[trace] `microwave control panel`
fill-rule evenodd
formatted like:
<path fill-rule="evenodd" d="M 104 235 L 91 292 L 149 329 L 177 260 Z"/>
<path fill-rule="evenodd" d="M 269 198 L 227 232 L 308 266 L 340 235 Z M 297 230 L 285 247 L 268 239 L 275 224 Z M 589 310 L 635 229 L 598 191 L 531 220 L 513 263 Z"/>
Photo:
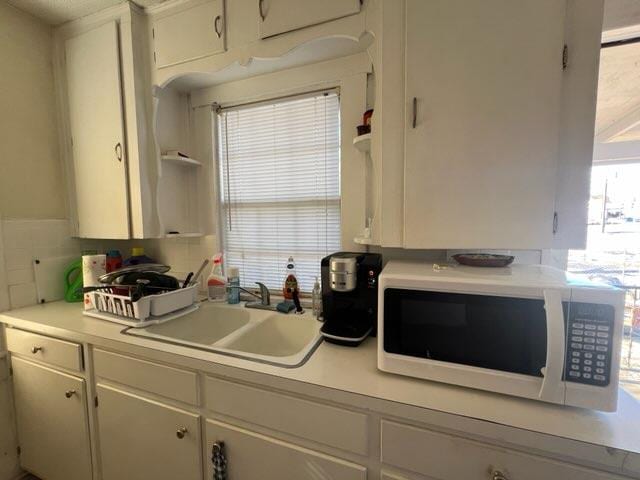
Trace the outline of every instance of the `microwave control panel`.
<path fill-rule="evenodd" d="M 568 305 L 567 334 L 567 354 L 564 377 L 566 381 L 597 386 L 607 386 L 610 381 L 611 364 L 615 313 L 613 306 L 607 305 L 572 302 Z"/>

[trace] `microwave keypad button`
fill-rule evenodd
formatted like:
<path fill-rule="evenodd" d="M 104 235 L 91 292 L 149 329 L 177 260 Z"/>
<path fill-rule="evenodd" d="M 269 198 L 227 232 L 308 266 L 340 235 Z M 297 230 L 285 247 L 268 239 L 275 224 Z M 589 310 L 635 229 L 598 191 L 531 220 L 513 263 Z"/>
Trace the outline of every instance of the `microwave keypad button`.
<path fill-rule="evenodd" d="M 606 339 L 602 339 L 598 338 L 597 340 L 597 344 L 602 345 L 608 345 L 608 340 Z"/>
<path fill-rule="evenodd" d="M 574 371 L 570 371 L 569 374 L 572 377 L 579 378 L 581 376 L 580 372 Z"/>
<path fill-rule="evenodd" d="M 607 357 L 603 354 L 597 354 L 597 357 L 595 357 L 599 360 L 605 360 L 606 358 Z"/>
<path fill-rule="evenodd" d="M 581 363 L 580 362 L 580 359 L 578 358 L 573 358 L 571 359 L 572 363 L 577 364 Z"/>
<path fill-rule="evenodd" d="M 584 353 L 584 357 L 588 359 L 590 359 L 594 356 L 593 355 L 592 353 L 585 352 L 587 353 Z"/>
<path fill-rule="evenodd" d="M 605 370 L 601 368 L 596 368 L 595 371 L 598 374 L 604 374 Z"/>
<path fill-rule="evenodd" d="M 601 381 L 605 381 L 606 379 L 607 378 L 603 375 L 599 375 L 597 374 L 593 376 L 594 380 Z"/>
<path fill-rule="evenodd" d="M 603 367 L 605 366 L 605 362 L 601 361 L 597 361 L 596 364 L 597 367 Z"/>
<path fill-rule="evenodd" d="M 605 325 L 599 325 L 598 327 L 597 325 L 597 330 L 605 332 L 608 332 L 610 329 L 610 327 Z"/>
<path fill-rule="evenodd" d="M 582 349 L 582 344 L 578 343 L 571 343 L 571 348 L 579 350 Z"/>
<path fill-rule="evenodd" d="M 580 329 L 573 329 L 571 333 L 573 334 L 571 335 L 582 335 L 584 334 L 584 330 Z"/>
<path fill-rule="evenodd" d="M 573 351 L 572 352 L 572 356 L 575 357 L 579 357 L 581 356 L 581 352 Z"/>
<path fill-rule="evenodd" d="M 578 365 L 571 365 L 571 369 L 574 370 L 580 370 L 580 366 Z"/>
<path fill-rule="evenodd" d="M 584 342 L 587 343 L 596 343 L 596 339 L 594 338 L 586 337 L 588 338 L 584 338 Z"/>
<path fill-rule="evenodd" d="M 583 371 L 586 372 L 591 372 L 592 370 L 592 368 L 588 366 L 584 366 L 586 367 L 583 367 Z"/>
<path fill-rule="evenodd" d="M 579 336 L 572 336 L 571 339 L 571 341 L 576 342 L 581 342 L 583 341 L 583 337 Z"/>
<path fill-rule="evenodd" d="M 575 323 L 575 322 L 572 324 L 573 328 L 581 329 L 584 328 L 584 324 L 582 323 Z"/>
<path fill-rule="evenodd" d="M 585 327 L 586 330 L 596 330 L 596 325 L 592 324 L 586 324 Z"/>
<path fill-rule="evenodd" d="M 589 373 L 583 373 L 582 376 L 585 379 L 591 379 L 592 375 Z"/>
<path fill-rule="evenodd" d="M 589 330 L 584 333 L 585 336 L 595 337 L 596 336 L 596 332 L 594 331 Z"/>
<path fill-rule="evenodd" d="M 608 338 L 609 336 L 610 335 L 606 332 L 597 332 L 597 337 L 604 338 Z"/>
<path fill-rule="evenodd" d="M 585 359 L 584 361 L 584 365 L 589 365 L 589 366 L 593 364 L 592 360 Z"/>
<path fill-rule="evenodd" d="M 602 352 L 607 352 L 608 350 L 608 348 L 604 346 L 598 346 L 597 345 L 596 350 Z"/>
<path fill-rule="evenodd" d="M 586 350 L 590 350 L 591 351 L 595 350 L 595 346 L 594 345 L 586 344 L 588 345 L 584 345 L 584 349 Z"/>

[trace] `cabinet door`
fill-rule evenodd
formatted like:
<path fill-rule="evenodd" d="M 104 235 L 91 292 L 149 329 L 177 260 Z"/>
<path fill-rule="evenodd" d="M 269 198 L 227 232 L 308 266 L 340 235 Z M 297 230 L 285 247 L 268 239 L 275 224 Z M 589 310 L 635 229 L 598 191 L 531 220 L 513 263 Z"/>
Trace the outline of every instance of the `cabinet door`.
<path fill-rule="evenodd" d="M 478 2 L 463 0 L 408 0 L 406 15 L 406 95 L 404 225 L 405 248 L 542 248 L 551 246 L 559 137 L 560 100 L 563 78 L 562 55 L 564 43 L 565 0 L 489 0 Z"/>
<path fill-rule="evenodd" d="M 187 9 L 159 19 L 154 24 L 153 30 L 156 65 L 160 68 L 219 53 L 225 51 L 225 27 L 224 0 L 213 0 Z"/>
<path fill-rule="evenodd" d="M 360 0 L 256 0 L 259 14 L 261 18 L 261 37 L 265 38 L 287 32 L 354 14 L 360 12 Z"/>
<path fill-rule="evenodd" d="M 98 418 L 99 442 L 103 480 L 176 480 L 201 480 L 201 439 L 199 419 L 198 415 L 156 402 L 106 385 L 97 384 L 98 404 L 97 410 Z"/>
<path fill-rule="evenodd" d="M 75 37 L 68 39 L 65 44 L 69 123 L 71 128 L 77 216 L 79 236 L 85 238 L 111 238 L 116 239 L 129 238 L 129 211 L 127 170 L 123 126 L 118 30 L 117 23 L 113 21 Z"/>
<path fill-rule="evenodd" d="M 366 480 L 366 468 L 362 466 L 304 448 L 223 423 L 207 419 L 206 426 L 207 448 L 207 478 L 213 478 L 213 467 L 210 459 L 214 444 L 222 442 L 227 463 L 228 478 L 247 480 L 280 480 L 285 479 L 308 480 L 324 479 L 339 480 Z"/>
<path fill-rule="evenodd" d="M 12 357 L 13 382 L 18 438 L 21 449 L 20 462 L 24 469 L 48 480 L 90 480 L 92 470 L 85 387 L 84 380 L 18 358 Z"/>

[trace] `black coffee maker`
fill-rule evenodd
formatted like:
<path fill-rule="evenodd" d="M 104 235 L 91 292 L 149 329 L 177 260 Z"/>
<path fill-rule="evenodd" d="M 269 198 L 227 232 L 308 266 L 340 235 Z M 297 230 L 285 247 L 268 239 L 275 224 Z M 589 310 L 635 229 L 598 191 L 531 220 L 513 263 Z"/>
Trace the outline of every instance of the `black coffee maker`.
<path fill-rule="evenodd" d="M 364 253 L 337 252 L 322 259 L 321 264 L 322 290 L 322 300 L 324 324 L 320 332 L 327 341 L 343 345 L 357 346 L 370 335 L 375 335 L 375 329 L 377 321 L 377 307 L 378 277 L 382 268 L 382 258 L 380 254 Z"/>

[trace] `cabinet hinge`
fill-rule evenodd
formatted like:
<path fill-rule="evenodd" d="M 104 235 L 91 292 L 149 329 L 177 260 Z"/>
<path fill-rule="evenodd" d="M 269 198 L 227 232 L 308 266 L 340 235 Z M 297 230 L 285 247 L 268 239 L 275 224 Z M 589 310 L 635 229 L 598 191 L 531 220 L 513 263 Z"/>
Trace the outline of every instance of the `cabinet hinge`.
<path fill-rule="evenodd" d="M 22 447 L 18 446 L 16 448 L 17 455 L 20 456 L 21 454 L 21 448 Z"/>
<path fill-rule="evenodd" d="M 155 39 L 155 29 L 152 29 L 152 38 Z"/>
<path fill-rule="evenodd" d="M 568 47 L 569 46 L 565 44 L 563 48 L 562 59 L 562 66 L 563 70 L 566 70 L 568 66 L 569 56 Z"/>
<path fill-rule="evenodd" d="M 157 63 L 156 58 L 156 53 L 154 50 L 154 54 L 153 56 L 154 60 L 154 64 L 155 64 Z"/>
<path fill-rule="evenodd" d="M 554 212 L 553 221 L 553 234 L 557 233 L 558 229 L 558 216 L 557 212 Z"/>
<path fill-rule="evenodd" d="M 96 408 L 98 407 L 99 403 L 99 402 L 97 395 L 94 399 L 94 404 Z"/>
<path fill-rule="evenodd" d="M 73 140 L 73 137 L 71 135 L 70 140 L 72 148 L 74 144 Z"/>

